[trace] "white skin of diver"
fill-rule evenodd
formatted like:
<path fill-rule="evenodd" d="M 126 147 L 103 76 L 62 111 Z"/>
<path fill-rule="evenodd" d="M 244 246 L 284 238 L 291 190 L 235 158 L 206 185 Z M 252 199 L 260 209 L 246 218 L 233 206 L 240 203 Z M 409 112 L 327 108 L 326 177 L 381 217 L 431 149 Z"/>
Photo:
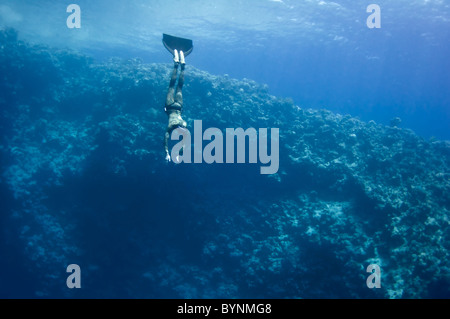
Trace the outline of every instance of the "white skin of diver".
<path fill-rule="evenodd" d="M 184 83 L 184 78 L 185 60 L 183 51 L 178 52 L 177 50 L 174 50 L 174 67 L 172 73 L 168 91 L 165 104 L 165 111 L 168 116 L 168 124 L 165 135 L 164 140 L 164 146 L 166 155 L 165 160 L 169 162 L 171 158 L 169 154 L 168 145 L 169 139 L 171 134 L 174 129 L 179 128 L 186 129 L 187 124 L 181 117 L 183 105 L 182 91 L 182 87 Z M 178 81 L 178 84 L 175 91 L 175 85 L 178 71 L 178 67 L 181 63 L 181 70 Z"/>

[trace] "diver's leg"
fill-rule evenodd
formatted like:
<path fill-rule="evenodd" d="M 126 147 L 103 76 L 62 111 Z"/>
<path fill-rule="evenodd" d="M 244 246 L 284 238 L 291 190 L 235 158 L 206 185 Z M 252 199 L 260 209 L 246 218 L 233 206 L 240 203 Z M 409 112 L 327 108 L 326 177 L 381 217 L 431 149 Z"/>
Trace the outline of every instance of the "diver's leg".
<path fill-rule="evenodd" d="M 180 51 L 180 56 L 181 70 L 176 91 L 175 100 L 177 102 L 181 105 L 183 104 L 182 92 L 182 88 L 184 83 L 184 74 L 185 64 L 184 55 L 182 51 Z"/>
<path fill-rule="evenodd" d="M 175 85 L 177 77 L 178 68 L 178 64 L 180 63 L 175 62 L 170 81 L 169 86 L 169 87 L 166 99 L 166 106 L 171 105 L 175 102 Z"/>
<path fill-rule="evenodd" d="M 180 62 L 179 58 L 179 54 L 177 50 L 175 48 L 174 53 L 174 60 L 173 58 L 174 63 L 178 63 Z"/>
<path fill-rule="evenodd" d="M 175 102 L 180 103 L 178 104 L 183 105 L 182 89 L 184 82 L 184 65 L 182 65 L 181 68 L 180 77 L 179 75 L 178 83 L 175 96 Z"/>

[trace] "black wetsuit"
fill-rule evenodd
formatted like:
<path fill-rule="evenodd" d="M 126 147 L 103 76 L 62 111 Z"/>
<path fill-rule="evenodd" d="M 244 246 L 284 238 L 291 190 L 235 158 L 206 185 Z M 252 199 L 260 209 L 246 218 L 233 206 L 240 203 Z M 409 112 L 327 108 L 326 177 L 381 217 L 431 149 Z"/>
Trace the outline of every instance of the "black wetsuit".
<path fill-rule="evenodd" d="M 178 127 L 186 128 L 187 124 L 181 117 L 183 105 L 182 89 L 184 82 L 184 71 L 185 65 L 181 63 L 181 70 L 178 81 L 178 84 L 175 92 L 175 84 L 177 79 L 178 67 L 179 63 L 175 63 L 172 73 L 165 105 L 165 111 L 168 116 L 168 125 L 166 131 L 164 140 L 164 144 L 166 155 L 170 154 L 169 153 L 168 148 L 168 142 L 172 131 Z"/>

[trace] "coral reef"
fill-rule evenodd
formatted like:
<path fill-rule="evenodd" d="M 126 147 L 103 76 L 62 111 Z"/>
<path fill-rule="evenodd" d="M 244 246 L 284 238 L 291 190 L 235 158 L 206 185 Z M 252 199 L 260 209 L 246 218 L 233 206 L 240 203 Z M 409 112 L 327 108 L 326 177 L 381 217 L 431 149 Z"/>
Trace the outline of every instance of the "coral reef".
<path fill-rule="evenodd" d="M 239 80 L 212 75 L 187 65 L 184 90 L 184 117 L 191 128 L 195 119 L 202 119 L 204 127 L 228 128 L 275 127 L 280 129 L 280 169 L 276 175 L 259 175 L 259 165 L 248 164 L 222 165 L 193 164 L 167 165 L 164 160 L 162 141 L 167 121 L 163 108 L 171 66 L 114 59 L 101 63 L 76 53 L 31 45 L 18 41 L 14 30 L 2 30 L 0 53 L 1 170 L 2 232 L 7 240 L 2 244 L 9 252 L 19 250 L 29 262 L 28 270 L 34 284 L 21 283 L 20 289 L 38 297 L 269 298 L 425 298 L 450 296 L 449 260 L 450 142 L 423 139 L 410 130 L 398 127 L 398 120 L 388 127 L 327 111 L 299 108 L 290 100 L 270 96 L 267 87 L 250 80 Z M 82 270 L 82 289 L 69 290 L 65 285 L 66 265 L 78 263 Z M 366 288 L 366 266 L 377 263 L 382 270 L 382 289 Z"/>

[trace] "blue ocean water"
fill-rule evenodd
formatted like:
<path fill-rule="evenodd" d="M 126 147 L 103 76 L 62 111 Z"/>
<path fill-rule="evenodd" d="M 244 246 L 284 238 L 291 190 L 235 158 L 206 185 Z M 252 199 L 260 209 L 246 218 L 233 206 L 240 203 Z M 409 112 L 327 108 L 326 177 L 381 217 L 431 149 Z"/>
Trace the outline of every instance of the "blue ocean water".
<path fill-rule="evenodd" d="M 0 298 L 438 298 L 449 298 L 448 232 L 450 140 L 450 61 L 450 4 L 443 0 L 376 1 L 381 9 L 381 28 L 367 28 L 369 1 L 278 0 L 194 1 L 74 1 L 81 9 L 81 28 L 67 28 L 69 2 L 0 0 L 1 60 L 1 175 L 0 179 L 1 223 Z M 187 57 L 184 115 L 192 132 L 194 120 L 203 120 L 204 127 L 280 128 L 279 169 L 275 175 L 260 175 L 260 164 L 165 164 L 162 142 L 167 118 L 162 110 L 173 59 L 161 44 L 162 32 L 194 39 L 194 52 Z M 372 263 L 381 266 L 382 288 L 368 288 L 366 267 Z M 66 287 L 67 265 L 76 263 L 81 269 L 81 289 Z"/>
<path fill-rule="evenodd" d="M 369 15 L 366 11 L 369 2 L 339 1 L 235 1 L 231 3 L 224 1 L 191 1 L 187 3 L 179 1 L 78 1 L 82 14 L 82 28 L 74 30 L 66 27 L 67 3 L 50 1 L 24 1 L 2 0 L 0 11 L 0 23 L 19 29 L 21 37 L 30 41 L 75 49 L 90 53 L 99 58 L 108 58 L 112 56 L 138 57 L 148 62 L 167 62 L 167 52 L 161 49 L 161 33 L 166 33 L 192 38 L 195 42 L 195 54 L 190 57 L 189 64 L 217 75 L 229 74 L 232 78 L 248 78 L 268 85 L 272 94 L 291 98 L 301 107 L 324 108 L 343 114 L 357 116 L 366 121 L 373 120 L 387 125 L 392 117 L 401 117 L 404 127 L 410 128 L 422 136 L 449 139 L 449 68 L 449 4 L 440 0 L 395 1 L 376 1 L 381 10 L 381 29 L 369 29 L 365 23 Z"/>

